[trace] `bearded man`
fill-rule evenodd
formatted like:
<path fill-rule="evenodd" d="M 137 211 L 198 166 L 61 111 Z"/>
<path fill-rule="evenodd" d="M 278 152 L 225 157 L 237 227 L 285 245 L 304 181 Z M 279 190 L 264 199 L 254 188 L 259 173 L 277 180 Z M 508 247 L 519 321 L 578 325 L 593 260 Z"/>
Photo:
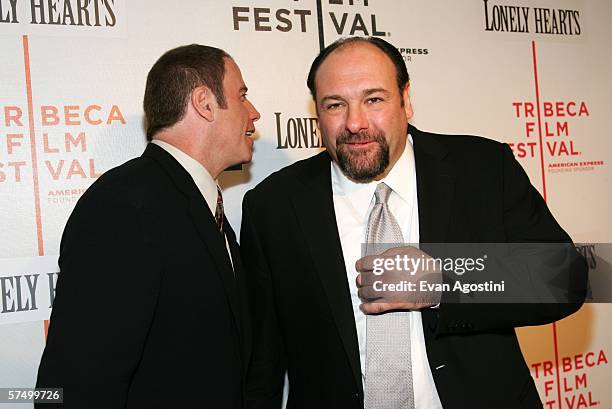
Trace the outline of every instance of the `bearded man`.
<path fill-rule="evenodd" d="M 408 124 L 412 113 L 407 69 L 397 49 L 380 38 L 350 38 L 332 43 L 313 61 L 307 82 L 315 102 L 326 151 L 273 174 L 244 196 L 241 247 L 249 290 L 254 334 L 253 354 L 247 381 L 247 404 L 249 408 L 280 408 L 285 371 L 289 380 L 288 408 L 381 408 L 426 409 L 443 408 L 542 408 L 536 389 L 520 350 L 514 327 L 548 323 L 568 315 L 579 308 L 584 293 L 585 265 L 573 248 L 568 250 L 568 263 L 553 272 L 557 282 L 571 282 L 572 302 L 517 304 L 455 304 L 444 294 L 413 294 L 414 298 L 371 298 L 371 255 L 362 251 L 361 243 L 511 243 L 538 242 L 571 243 L 569 236 L 558 225 L 507 145 L 483 138 L 425 133 Z M 390 249 L 394 255 L 424 260 L 429 256 L 413 245 Z M 542 282 L 542 288 L 550 288 L 537 270 L 528 278 Z M 423 277 L 423 270 L 412 276 Z"/>

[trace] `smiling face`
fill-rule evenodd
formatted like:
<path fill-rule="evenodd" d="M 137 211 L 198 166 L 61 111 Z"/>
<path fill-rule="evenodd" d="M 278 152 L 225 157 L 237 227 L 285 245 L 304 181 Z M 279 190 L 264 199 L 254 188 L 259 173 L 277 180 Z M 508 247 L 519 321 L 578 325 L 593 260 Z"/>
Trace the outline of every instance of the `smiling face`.
<path fill-rule="evenodd" d="M 316 104 L 323 141 L 332 159 L 338 163 L 347 177 L 359 182 L 367 182 L 382 179 L 389 171 L 400 157 L 406 144 L 408 121 L 412 116 L 412 109 L 409 98 L 408 85 L 400 92 L 397 85 L 395 68 L 389 57 L 375 46 L 366 42 L 355 42 L 340 47 L 329 55 L 320 66 L 315 77 Z"/>
<path fill-rule="evenodd" d="M 226 108 L 220 108 L 217 112 L 215 119 L 215 138 L 217 142 L 218 154 L 223 156 L 222 161 L 225 167 L 237 164 L 250 162 L 252 158 L 253 146 L 253 140 L 250 136 L 255 132 L 254 122 L 260 118 L 260 114 L 246 97 L 247 89 L 238 66 L 231 58 L 225 58 L 225 72 L 223 82 L 223 89 L 226 102 Z"/>

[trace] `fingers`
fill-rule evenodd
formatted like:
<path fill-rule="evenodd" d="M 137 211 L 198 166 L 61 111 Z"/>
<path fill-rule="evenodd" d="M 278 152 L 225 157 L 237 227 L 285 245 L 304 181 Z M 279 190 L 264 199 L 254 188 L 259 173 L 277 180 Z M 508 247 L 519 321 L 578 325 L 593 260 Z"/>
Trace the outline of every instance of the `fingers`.
<path fill-rule="evenodd" d="M 387 303 L 364 303 L 359 306 L 359 307 L 361 311 L 365 314 L 378 314 L 383 312 L 388 311 L 388 309 L 391 304 Z"/>
<path fill-rule="evenodd" d="M 373 302 L 369 303 L 364 303 L 359 306 L 360 310 L 366 315 L 375 314 L 379 314 L 391 311 L 402 310 L 417 310 L 430 307 L 437 304 L 429 303 L 390 303 Z"/>
<path fill-rule="evenodd" d="M 375 291 L 372 285 L 363 285 L 361 282 L 361 274 L 356 278 L 358 298 L 364 302 L 373 302 L 383 299 L 379 291 Z"/>
<path fill-rule="evenodd" d="M 368 273 L 360 274 L 356 277 L 357 294 L 363 304 L 359 308 L 366 314 L 377 314 L 392 310 L 413 310 L 432 306 L 440 303 L 441 296 L 441 292 L 435 285 L 442 282 L 442 277 L 434 274 L 427 276 L 427 279 L 423 280 L 388 283 L 384 282 L 378 277 Z M 434 287 L 427 288 L 427 284 Z"/>
<path fill-rule="evenodd" d="M 380 269 L 381 264 L 381 260 L 386 260 L 397 259 L 398 256 L 402 258 L 406 257 L 411 258 L 416 258 L 425 256 L 429 257 L 428 255 L 419 249 L 413 246 L 404 246 L 400 247 L 393 247 L 388 249 L 380 254 L 368 255 L 356 260 L 355 267 L 358 272 L 371 272 L 376 269 Z"/>
<path fill-rule="evenodd" d="M 355 266 L 357 271 L 362 272 L 369 272 L 374 270 L 376 261 L 378 260 L 392 258 L 397 255 L 411 254 L 414 252 L 409 249 L 415 249 L 412 247 L 395 247 L 387 250 L 380 254 L 368 255 L 364 256 L 356 261 Z"/>
<path fill-rule="evenodd" d="M 389 249 L 378 255 L 365 256 L 356 261 L 355 266 L 358 272 L 356 279 L 357 293 L 363 303 L 359 308 L 366 314 L 378 314 L 393 310 L 405 310 L 425 308 L 439 303 L 440 297 L 431 295 L 432 290 L 422 290 L 420 286 L 421 281 L 428 283 L 442 283 L 442 278 L 439 272 L 432 273 L 425 270 L 418 263 L 408 268 L 401 264 L 405 257 L 417 259 L 430 256 L 413 246 L 405 246 Z"/>
<path fill-rule="evenodd" d="M 358 272 L 369 272 L 373 271 L 374 267 L 374 260 L 381 257 L 380 255 L 373 255 L 369 256 L 365 256 L 357 260 L 355 264 L 355 267 Z"/>

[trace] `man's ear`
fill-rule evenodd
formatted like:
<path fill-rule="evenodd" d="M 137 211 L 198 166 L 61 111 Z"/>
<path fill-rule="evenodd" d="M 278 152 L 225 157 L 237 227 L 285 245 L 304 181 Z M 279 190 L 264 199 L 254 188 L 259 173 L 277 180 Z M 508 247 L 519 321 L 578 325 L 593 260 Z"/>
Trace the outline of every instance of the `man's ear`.
<path fill-rule="evenodd" d="M 203 118 L 210 122 L 214 120 L 217 108 L 217 103 L 216 99 L 209 88 L 205 86 L 199 86 L 192 91 L 190 101 L 195 111 Z"/>
<path fill-rule="evenodd" d="M 413 114 L 413 111 L 410 99 L 410 97 L 409 93 L 410 87 L 409 83 L 407 83 L 403 90 L 402 94 L 402 98 L 404 105 L 403 107 L 407 118 L 408 120 L 412 118 Z"/>

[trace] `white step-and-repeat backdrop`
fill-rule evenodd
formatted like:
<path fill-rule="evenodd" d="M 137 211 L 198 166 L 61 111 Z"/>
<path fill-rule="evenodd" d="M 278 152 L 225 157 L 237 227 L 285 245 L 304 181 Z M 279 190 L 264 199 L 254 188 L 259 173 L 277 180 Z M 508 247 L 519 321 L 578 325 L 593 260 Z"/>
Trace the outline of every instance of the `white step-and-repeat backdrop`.
<path fill-rule="evenodd" d="M 424 130 L 445 133 L 470 133 L 508 142 L 556 217 L 576 242 L 592 244 L 584 248 L 601 267 L 610 267 L 611 254 L 605 254 L 600 243 L 612 242 L 611 191 L 612 132 L 612 2 L 605 0 L 287 0 L 184 0 L 177 2 L 134 0 L 0 0 L 0 387 L 33 387 L 58 274 L 56 262 L 63 225 L 81 194 L 101 173 L 141 153 L 145 145 L 141 104 L 147 70 L 165 50 L 191 42 L 217 46 L 227 50 L 241 66 L 251 99 L 261 113 L 253 163 L 221 176 L 228 216 L 235 227 L 240 226 L 240 202 L 245 191 L 279 168 L 320 151 L 322 145 L 311 100 L 305 82 L 309 66 L 321 47 L 342 36 L 365 35 L 381 36 L 401 50 L 411 76 L 414 124 Z M 518 329 L 522 347 L 546 408 L 612 408 L 611 374 L 612 330 L 608 324 L 610 305 L 586 304 L 576 315 L 550 326 Z M 100 291 L 110 291 L 120 283 L 101 283 Z"/>

